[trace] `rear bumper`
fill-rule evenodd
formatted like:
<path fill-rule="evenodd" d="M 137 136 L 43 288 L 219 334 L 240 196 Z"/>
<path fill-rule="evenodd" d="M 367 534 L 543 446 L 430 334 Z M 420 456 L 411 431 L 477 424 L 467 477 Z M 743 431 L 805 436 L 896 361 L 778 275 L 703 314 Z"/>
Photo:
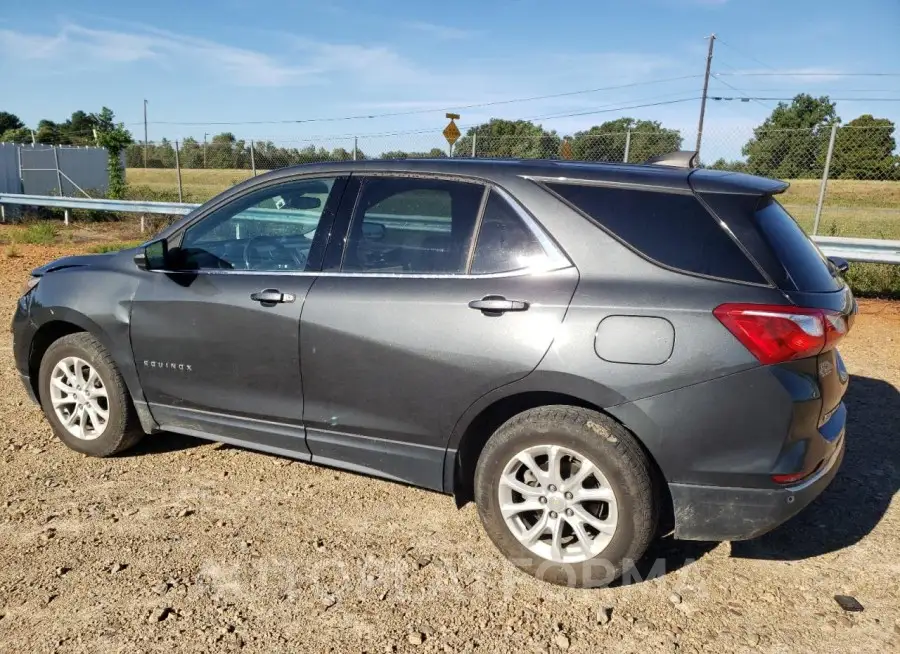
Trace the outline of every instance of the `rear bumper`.
<path fill-rule="evenodd" d="M 845 448 L 845 437 L 842 433 L 830 458 L 813 476 L 794 486 L 775 489 L 734 488 L 673 483 L 669 484 L 674 506 L 676 538 L 688 540 L 733 541 L 750 539 L 760 536 L 782 524 L 803 509 L 825 489 L 836 475 L 843 459 Z"/>

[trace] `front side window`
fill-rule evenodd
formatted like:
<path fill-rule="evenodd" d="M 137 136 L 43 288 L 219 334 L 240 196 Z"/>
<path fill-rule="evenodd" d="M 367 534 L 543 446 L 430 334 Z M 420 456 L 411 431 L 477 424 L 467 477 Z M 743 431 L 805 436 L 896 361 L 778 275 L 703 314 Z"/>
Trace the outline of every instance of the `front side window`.
<path fill-rule="evenodd" d="M 306 271 L 314 238 L 325 213 L 327 203 L 336 179 L 322 179 L 293 181 L 253 192 L 216 211 L 191 227 L 185 233 L 176 258 L 180 268 L 193 270 L 214 269 L 270 271 Z"/>
<path fill-rule="evenodd" d="M 341 270 L 351 272 L 443 274 L 464 273 L 484 191 L 481 184 L 435 179 L 373 177 L 364 180 L 351 224 Z"/>

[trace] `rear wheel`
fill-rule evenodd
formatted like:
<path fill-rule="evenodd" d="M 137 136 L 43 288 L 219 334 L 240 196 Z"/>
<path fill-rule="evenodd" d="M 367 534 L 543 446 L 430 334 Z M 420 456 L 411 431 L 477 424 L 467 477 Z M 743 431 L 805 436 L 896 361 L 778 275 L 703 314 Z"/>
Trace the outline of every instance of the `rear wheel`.
<path fill-rule="evenodd" d="M 91 456 L 104 457 L 124 451 L 139 441 L 143 434 L 123 380 L 110 355 L 94 336 L 84 332 L 64 336 L 49 346 L 42 359 L 39 374 L 39 389 L 42 408 L 57 437 L 72 449 Z"/>
<path fill-rule="evenodd" d="M 496 431 L 481 453 L 476 470 L 475 497 L 482 523 L 492 541 L 517 567 L 542 580 L 569 586 L 601 586 L 612 582 L 644 554 L 655 532 L 658 510 L 648 459 L 632 434 L 606 415 L 576 407 L 552 406 L 533 409 L 513 417 Z"/>

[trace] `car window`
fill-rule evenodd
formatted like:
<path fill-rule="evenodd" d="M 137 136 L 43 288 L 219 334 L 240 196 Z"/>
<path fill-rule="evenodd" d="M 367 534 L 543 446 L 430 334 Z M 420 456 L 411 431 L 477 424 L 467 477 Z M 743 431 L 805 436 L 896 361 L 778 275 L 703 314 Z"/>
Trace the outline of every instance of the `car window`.
<path fill-rule="evenodd" d="M 467 258 L 484 189 L 481 184 L 433 179 L 371 177 L 364 180 L 351 224 L 342 266 L 343 271 L 394 273 L 465 273 Z"/>
<path fill-rule="evenodd" d="M 477 274 L 506 272 L 541 266 L 547 263 L 549 258 L 532 231 L 526 226 L 511 205 L 496 192 L 492 191 L 488 200 L 477 239 L 470 273 Z"/>
<path fill-rule="evenodd" d="M 766 280 L 745 254 L 694 195 L 561 183 L 546 183 L 547 187 L 567 201 L 596 223 L 645 256 L 661 264 L 683 271 L 731 280 L 764 284 Z"/>
<path fill-rule="evenodd" d="M 840 290 L 843 284 L 837 275 L 832 274 L 824 256 L 785 209 L 774 199 L 769 198 L 762 203 L 755 213 L 755 223 L 799 290 L 813 292 L 829 292 Z"/>
<path fill-rule="evenodd" d="M 313 240 L 322 218 L 335 178 L 296 181 L 267 188 L 237 199 L 189 228 L 185 233 L 178 255 L 179 267 L 190 269 L 227 269 L 269 271 L 306 271 Z"/>

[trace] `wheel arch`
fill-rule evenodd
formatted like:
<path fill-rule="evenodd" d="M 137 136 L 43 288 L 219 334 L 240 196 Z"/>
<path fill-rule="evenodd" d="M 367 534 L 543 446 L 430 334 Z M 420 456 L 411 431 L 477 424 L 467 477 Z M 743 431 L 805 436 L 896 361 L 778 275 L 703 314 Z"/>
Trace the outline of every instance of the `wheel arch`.
<path fill-rule="evenodd" d="M 672 525 L 672 499 L 660 466 L 638 433 L 603 408 L 613 406 L 623 400 L 619 394 L 603 386 L 578 377 L 557 373 L 539 374 L 535 373 L 521 383 L 510 385 L 484 396 L 470 407 L 457 423 L 449 442 L 444 464 L 444 490 L 454 496 L 457 506 L 461 507 L 473 500 L 475 466 L 479 456 L 491 435 L 505 422 L 514 416 L 527 410 L 548 405 L 569 405 L 596 411 L 621 424 L 632 433 L 649 461 L 655 486 L 659 494 L 661 527 L 666 530 Z"/>
<path fill-rule="evenodd" d="M 48 348 L 55 342 L 68 334 L 86 332 L 95 337 L 112 356 L 125 383 L 129 396 L 129 400 L 136 411 L 144 430 L 149 433 L 158 429 L 143 400 L 143 394 L 139 382 L 133 374 L 133 361 L 122 362 L 116 354 L 117 350 L 110 337 L 102 327 L 89 317 L 76 310 L 65 307 L 41 307 L 41 311 L 32 317 L 36 329 L 29 346 L 28 361 L 29 381 L 35 397 L 40 402 L 39 372 L 42 360 Z"/>
<path fill-rule="evenodd" d="M 52 343 L 69 334 L 81 332 L 88 332 L 96 338 L 109 350 L 108 340 L 100 327 L 88 317 L 76 311 L 63 307 L 42 310 L 43 316 L 34 321 L 36 329 L 32 337 L 28 355 L 28 370 L 30 381 L 36 397 L 40 399 L 40 392 L 38 380 L 41 362 L 45 353 Z"/>

